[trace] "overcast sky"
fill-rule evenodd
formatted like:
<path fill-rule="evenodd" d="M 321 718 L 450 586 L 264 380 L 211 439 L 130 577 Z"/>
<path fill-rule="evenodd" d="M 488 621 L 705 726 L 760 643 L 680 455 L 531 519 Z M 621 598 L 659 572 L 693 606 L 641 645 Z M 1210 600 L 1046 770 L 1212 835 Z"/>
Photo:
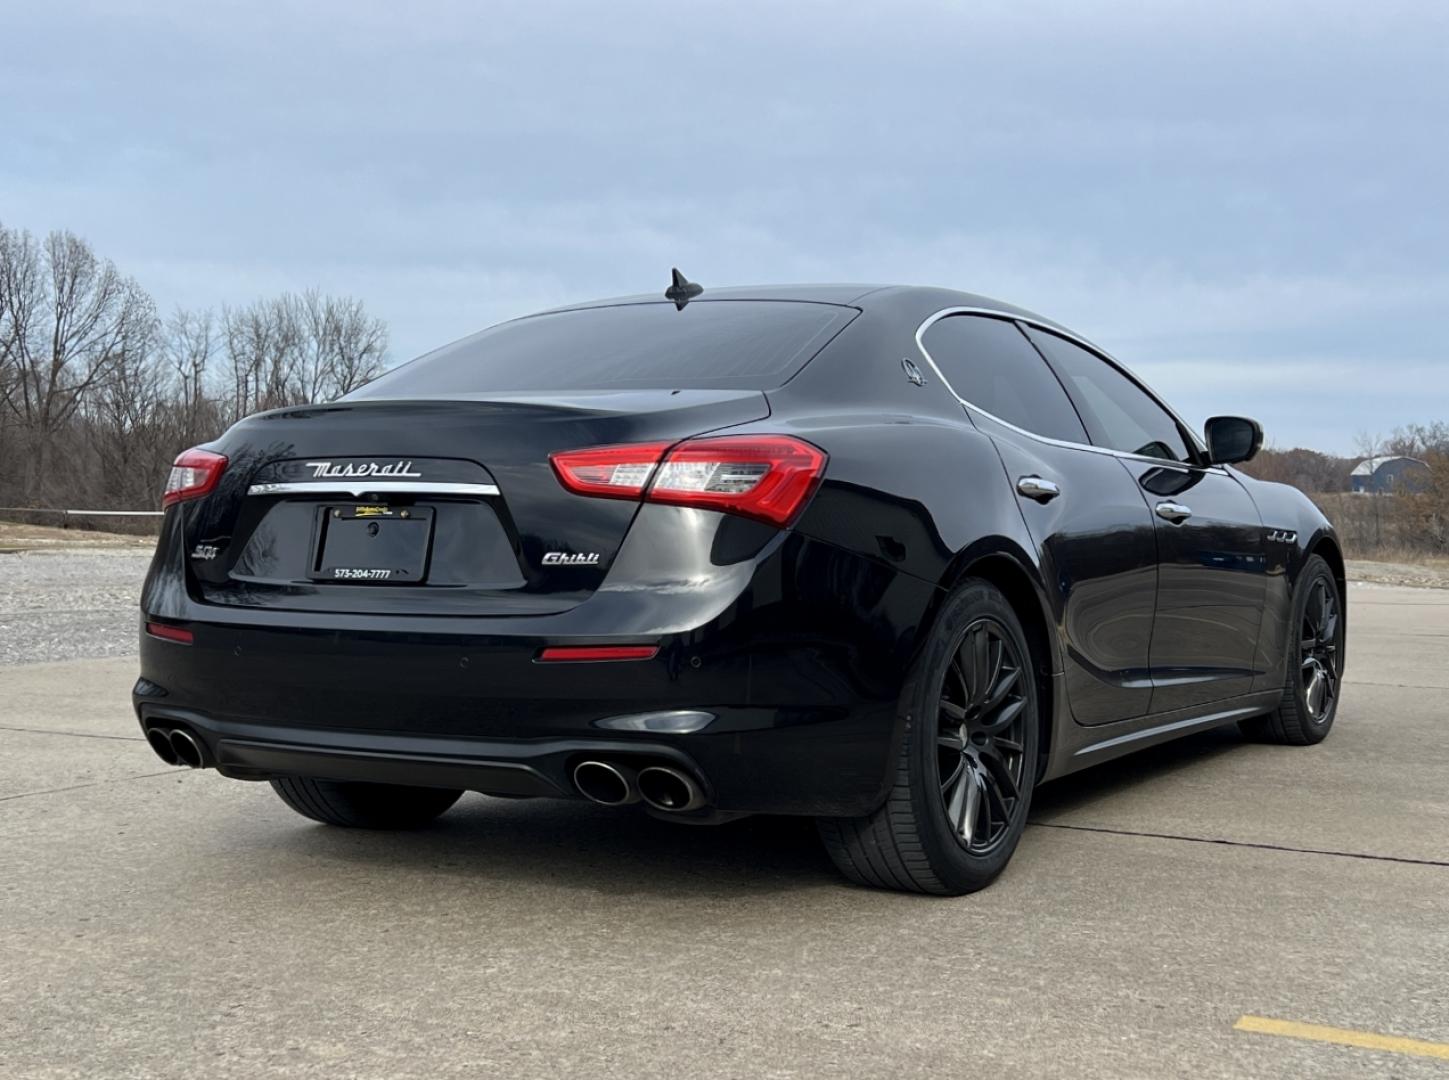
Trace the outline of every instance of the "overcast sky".
<path fill-rule="evenodd" d="M 573 300 L 662 289 L 673 263 L 707 286 L 782 281 L 874 281 L 939 284 L 997 296 L 1052 316 L 1117 354 L 1195 421 L 1224 410 L 1259 416 L 1273 444 L 1352 452 L 1358 433 L 1449 417 L 1449 11 L 1443 0 L 1291 3 L 902 3 L 446 4 L 329 2 L 6 4 L 0 24 L 0 223 L 37 232 L 70 227 L 140 280 L 163 306 L 217 306 L 310 286 L 359 297 L 391 326 L 394 362 L 506 317 Z"/>

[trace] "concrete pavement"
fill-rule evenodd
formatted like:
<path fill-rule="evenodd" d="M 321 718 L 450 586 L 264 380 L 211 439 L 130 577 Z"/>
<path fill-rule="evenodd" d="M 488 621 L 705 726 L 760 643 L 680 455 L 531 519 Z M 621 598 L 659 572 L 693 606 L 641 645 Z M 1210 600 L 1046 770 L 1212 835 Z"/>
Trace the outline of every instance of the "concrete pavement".
<path fill-rule="evenodd" d="M 1043 787 L 1018 855 L 997 885 L 973 897 L 945 901 L 851 888 L 835 877 L 807 822 L 764 818 L 697 830 L 585 805 L 466 798 L 434 828 L 416 834 L 366 834 L 315 826 L 289 812 L 266 787 L 160 767 L 135 729 L 127 701 L 134 659 L 85 660 L 0 667 L 0 1077 L 905 1076 L 1445 1076 L 1449 1060 L 1234 1030 L 1243 1014 L 1449 1043 L 1449 592 L 1358 586 L 1350 594 L 1350 671 L 1335 733 L 1316 749 L 1249 745 L 1230 728 L 1152 751 Z"/>

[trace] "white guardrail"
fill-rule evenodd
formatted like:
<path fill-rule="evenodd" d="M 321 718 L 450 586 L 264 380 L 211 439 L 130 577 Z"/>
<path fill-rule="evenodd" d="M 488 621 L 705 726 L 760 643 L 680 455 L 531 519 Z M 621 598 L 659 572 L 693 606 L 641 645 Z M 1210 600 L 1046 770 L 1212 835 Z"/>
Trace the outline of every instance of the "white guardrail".
<path fill-rule="evenodd" d="M 48 514 L 62 515 L 66 518 L 75 517 L 158 517 L 163 516 L 164 511 L 100 510 L 58 509 L 27 507 L 0 507 L 0 513 Z"/>

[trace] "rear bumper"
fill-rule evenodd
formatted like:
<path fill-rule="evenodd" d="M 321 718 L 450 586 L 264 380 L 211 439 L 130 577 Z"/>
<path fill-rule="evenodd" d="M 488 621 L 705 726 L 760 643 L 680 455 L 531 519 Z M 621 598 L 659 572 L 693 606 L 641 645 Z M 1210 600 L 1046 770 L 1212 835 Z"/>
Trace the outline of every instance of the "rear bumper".
<path fill-rule="evenodd" d="M 241 722 L 142 701 L 138 708 L 143 726 L 184 727 L 206 746 L 206 761 L 224 776 L 252 781 L 287 775 L 472 790 L 500 796 L 578 798 L 570 776 L 579 761 L 600 758 L 641 768 L 651 764 L 669 764 L 694 776 L 704 789 L 707 807 L 723 812 L 846 815 L 867 813 L 879 800 L 874 773 L 878 739 L 858 740 L 853 748 L 821 745 L 799 735 L 772 735 L 770 727 L 756 727 L 752 736 L 698 737 L 694 743 L 653 738 L 611 739 L 588 733 L 575 738 L 532 739 L 460 738 L 394 733 L 373 733 Z M 854 778 L 828 769 L 832 760 L 854 763 Z M 837 723 L 813 735 L 830 740 Z M 738 709 L 728 720 L 736 729 L 743 718 Z"/>
<path fill-rule="evenodd" d="M 652 634 L 616 624 L 608 641 L 658 645 L 655 659 L 604 663 L 539 663 L 542 647 L 601 640 L 576 626 L 588 613 L 562 613 L 544 635 L 538 619 L 507 627 L 508 620 L 430 620 L 425 633 L 414 619 L 328 627 L 281 612 L 245 612 L 248 622 L 215 622 L 238 614 L 190 602 L 166 620 L 192 631 L 190 646 L 141 634 L 141 680 L 133 697 L 141 723 L 184 725 L 200 737 L 221 773 L 238 778 L 302 775 L 468 789 L 507 795 L 574 797 L 571 767 L 588 756 L 674 763 L 702 780 L 712 809 L 729 812 L 852 816 L 867 813 L 884 799 L 899 728 L 898 702 L 917 634 L 934 594 L 933 586 L 831 546 L 794 536 L 753 568 L 733 602 L 697 628 Z M 689 734 L 613 730 L 602 721 L 678 709 L 709 713 L 709 725 Z"/>
<path fill-rule="evenodd" d="M 207 765 L 232 778 L 256 780 L 288 775 L 470 790 L 504 796 L 571 797 L 574 793 L 570 777 L 573 764 L 582 759 L 604 755 L 647 762 L 665 762 L 697 772 L 697 764 L 674 748 L 647 742 L 631 743 L 621 755 L 618 742 L 588 738 L 536 740 L 465 739 L 401 734 L 379 734 L 220 720 L 192 710 L 174 709 L 142 699 L 137 708 L 143 726 L 183 726 L 205 745 Z"/>

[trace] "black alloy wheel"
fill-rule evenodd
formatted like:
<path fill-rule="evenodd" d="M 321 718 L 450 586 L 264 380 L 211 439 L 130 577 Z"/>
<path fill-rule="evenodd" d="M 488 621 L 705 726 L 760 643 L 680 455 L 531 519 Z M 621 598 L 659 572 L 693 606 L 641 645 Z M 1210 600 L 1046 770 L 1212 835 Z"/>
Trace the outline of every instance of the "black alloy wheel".
<path fill-rule="evenodd" d="M 1340 616 L 1338 599 L 1331 579 L 1319 577 L 1311 585 L 1303 615 L 1300 638 L 1300 676 L 1302 683 L 1305 707 L 1310 721 L 1317 724 L 1331 717 L 1338 694 L 1338 631 Z"/>
<path fill-rule="evenodd" d="M 986 616 L 967 626 L 945 675 L 939 698 L 937 765 L 942 806 L 953 831 L 969 853 L 981 856 L 990 852 L 1010 830 L 1020 801 L 1025 764 L 1026 670 L 1015 644 L 1004 628 Z"/>
<path fill-rule="evenodd" d="M 1005 869 L 1024 831 L 1040 763 L 1041 721 L 1036 671 L 1018 612 L 995 585 L 980 579 L 966 579 L 947 598 L 914 665 L 901 701 L 902 736 L 888 798 L 874 813 L 859 818 L 818 818 L 819 832 L 832 859 L 846 876 L 860 884 L 943 895 L 962 895 L 985 887 Z"/>

